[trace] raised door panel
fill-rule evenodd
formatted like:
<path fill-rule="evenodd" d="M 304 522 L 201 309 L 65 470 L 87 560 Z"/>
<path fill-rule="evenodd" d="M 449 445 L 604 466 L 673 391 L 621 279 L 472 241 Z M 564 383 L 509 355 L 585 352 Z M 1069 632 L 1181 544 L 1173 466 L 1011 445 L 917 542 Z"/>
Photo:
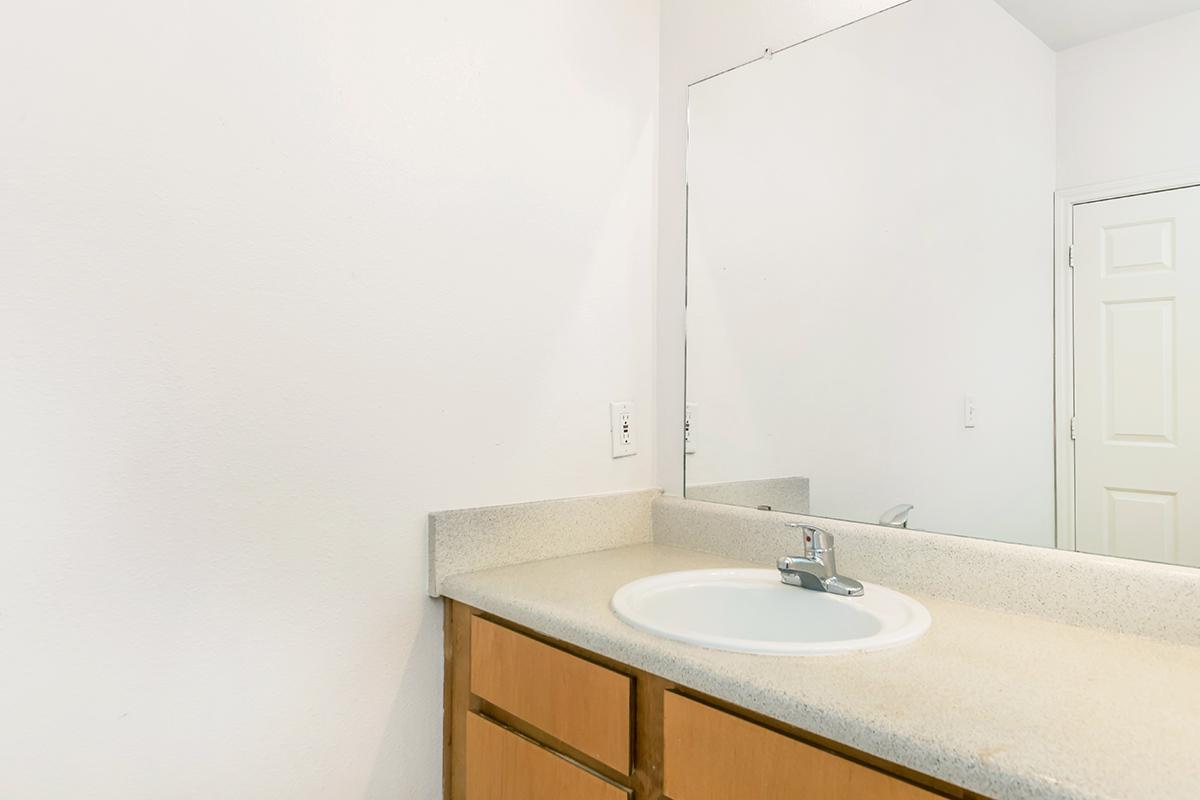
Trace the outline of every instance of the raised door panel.
<path fill-rule="evenodd" d="M 1110 552 L 1118 552 L 1129 558 L 1153 561 L 1175 561 L 1179 554 L 1177 494 L 1172 493 L 1114 489 L 1108 488 L 1105 524 L 1106 544 Z"/>
<path fill-rule="evenodd" d="M 1112 275 L 1169 270 L 1174 268 L 1175 253 L 1176 221 L 1172 218 L 1111 225 L 1104 229 L 1104 261 L 1106 274 Z"/>
<path fill-rule="evenodd" d="M 625 775 L 631 771 L 632 683 L 630 678 L 481 618 L 473 617 L 471 623 L 471 691 L 479 697 Z"/>
<path fill-rule="evenodd" d="M 1177 405 L 1175 370 L 1175 346 L 1174 303 L 1171 299 L 1106 303 L 1104 362 L 1104 392 L 1107 443 L 1173 444 L 1175 437 Z"/>
<path fill-rule="evenodd" d="M 935 800 L 937 794 L 674 693 L 667 693 L 664 702 L 664 793 L 673 800 L 794 800 L 811 797 L 815 800 Z"/>
<path fill-rule="evenodd" d="M 467 721 L 466 768 L 466 800 L 613 800 L 629 800 L 630 792 L 606 781 L 579 766 L 476 714 L 470 714 Z"/>

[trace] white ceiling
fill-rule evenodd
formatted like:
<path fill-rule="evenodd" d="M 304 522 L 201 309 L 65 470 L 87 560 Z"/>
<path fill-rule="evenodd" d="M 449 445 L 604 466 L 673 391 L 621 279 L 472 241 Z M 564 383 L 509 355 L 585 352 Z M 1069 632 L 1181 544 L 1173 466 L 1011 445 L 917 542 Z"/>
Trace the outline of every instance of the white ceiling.
<path fill-rule="evenodd" d="M 1200 0 L 996 0 L 1000 5 L 1055 50 L 1061 50 L 1099 38 L 1146 25 L 1192 11 L 1200 10 Z"/>

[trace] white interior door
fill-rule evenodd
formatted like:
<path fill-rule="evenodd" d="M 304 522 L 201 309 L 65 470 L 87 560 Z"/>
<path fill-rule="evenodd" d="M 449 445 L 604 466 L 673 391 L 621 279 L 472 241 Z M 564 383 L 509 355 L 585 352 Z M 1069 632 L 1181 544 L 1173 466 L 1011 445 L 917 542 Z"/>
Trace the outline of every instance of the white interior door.
<path fill-rule="evenodd" d="M 1075 254 L 1074 285 L 1076 540 L 1078 550 L 1132 558 L 1200 566 L 1200 188 L 1187 188 L 1075 206 L 1073 223 Z"/>

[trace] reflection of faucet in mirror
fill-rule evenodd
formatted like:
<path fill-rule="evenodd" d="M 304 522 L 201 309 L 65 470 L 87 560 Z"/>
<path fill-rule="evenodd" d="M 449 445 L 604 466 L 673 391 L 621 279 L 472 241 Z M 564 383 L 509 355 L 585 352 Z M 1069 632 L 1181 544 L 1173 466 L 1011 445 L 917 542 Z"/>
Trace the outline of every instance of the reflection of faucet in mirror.
<path fill-rule="evenodd" d="M 884 512 L 880 519 L 879 524 L 891 527 L 902 528 L 908 527 L 910 513 L 914 510 L 914 506 L 910 504 L 901 504 L 890 509 Z"/>

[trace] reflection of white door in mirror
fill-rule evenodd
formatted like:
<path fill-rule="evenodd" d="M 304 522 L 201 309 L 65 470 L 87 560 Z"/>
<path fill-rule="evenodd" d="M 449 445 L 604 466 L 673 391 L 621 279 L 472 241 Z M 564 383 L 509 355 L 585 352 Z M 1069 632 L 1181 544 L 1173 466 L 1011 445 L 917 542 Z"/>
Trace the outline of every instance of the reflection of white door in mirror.
<path fill-rule="evenodd" d="M 1080 551 L 1200 566 L 1200 488 L 1196 476 L 1200 474 L 1200 186 L 1075 206 L 1074 335 L 1076 439 L 1076 546 Z"/>

